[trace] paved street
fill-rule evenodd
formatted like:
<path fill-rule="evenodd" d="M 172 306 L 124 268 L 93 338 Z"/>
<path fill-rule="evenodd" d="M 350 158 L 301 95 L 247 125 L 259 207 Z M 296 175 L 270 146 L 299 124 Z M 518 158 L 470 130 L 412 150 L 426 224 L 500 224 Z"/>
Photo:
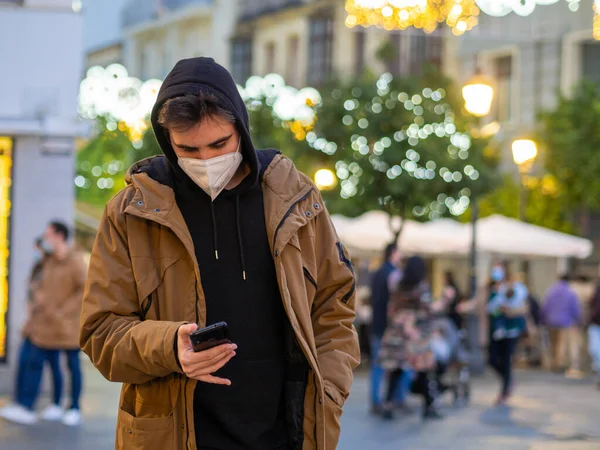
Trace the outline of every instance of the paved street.
<path fill-rule="evenodd" d="M 353 395 L 348 402 L 344 418 L 342 439 L 339 448 L 345 450 L 379 449 L 384 450 L 408 449 L 413 450 L 443 449 L 448 450 L 522 450 L 591 450 L 600 448 L 600 429 L 597 424 L 600 413 L 600 393 L 594 389 L 590 381 L 573 382 L 554 375 L 530 372 L 520 372 L 517 377 L 519 383 L 517 394 L 509 408 L 491 408 L 495 393 L 495 381 L 491 376 L 475 381 L 473 403 L 469 408 L 457 410 L 449 408 L 445 411 L 448 416 L 445 421 L 423 424 L 417 415 L 401 417 L 393 423 L 384 423 L 366 414 L 367 379 L 364 373 L 358 374 Z M 106 382 L 88 366 L 86 383 L 85 412 L 86 421 L 82 429 L 70 429 L 58 424 L 45 424 L 24 428 L 0 421 L 0 450 L 108 450 L 113 448 L 113 432 L 119 388 Z M 0 399 L 0 403 L 5 403 L 7 399 Z"/>

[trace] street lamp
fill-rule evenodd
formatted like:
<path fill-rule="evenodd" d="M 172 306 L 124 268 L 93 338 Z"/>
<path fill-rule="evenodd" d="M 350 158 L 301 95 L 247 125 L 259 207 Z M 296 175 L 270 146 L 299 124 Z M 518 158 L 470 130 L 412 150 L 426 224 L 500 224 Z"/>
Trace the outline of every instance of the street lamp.
<path fill-rule="evenodd" d="M 534 140 L 526 139 L 518 139 L 512 142 L 512 149 L 513 159 L 515 163 L 519 168 L 520 172 L 528 172 L 538 153 L 537 145 Z"/>
<path fill-rule="evenodd" d="M 330 190 L 334 188 L 337 184 L 337 178 L 335 174 L 331 170 L 327 169 L 319 169 L 315 174 L 314 179 L 315 183 L 320 190 Z"/>
<path fill-rule="evenodd" d="M 490 81 L 480 73 L 479 67 L 474 75 L 462 89 L 463 97 L 465 101 L 465 108 L 469 113 L 478 118 L 478 125 L 475 130 L 478 136 L 482 135 L 481 119 L 490 113 L 494 96 L 494 90 Z M 471 219 L 471 226 L 472 234 L 470 260 L 470 277 L 471 299 L 477 298 L 477 223 L 479 213 L 477 195 L 476 189 L 473 189 L 471 199 L 472 210 Z M 467 317 L 466 325 L 468 330 L 469 339 L 469 343 L 472 349 L 480 349 L 479 336 L 479 318 L 475 315 L 471 315 Z M 481 373 L 484 371 L 485 365 L 480 351 L 473 351 L 471 365 L 473 372 Z"/>
<path fill-rule="evenodd" d="M 519 219 L 522 221 L 526 220 L 526 193 L 525 188 L 526 176 L 531 172 L 532 166 L 537 156 L 538 152 L 537 144 L 533 140 L 527 139 L 518 139 L 512 142 L 512 149 L 513 159 L 519 170 L 521 178 L 521 187 L 519 199 Z"/>
<path fill-rule="evenodd" d="M 480 118 L 487 116 L 490 112 L 493 100 L 494 91 L 490 81 L 477 71 L 475 76 L 469 80 L 462 90 L 463 97 L 465 101 L 465 109 L 471 114 Z"/>
<path fill-rule="evenodd" d="M 479 67 L 474 76 L 465 85 L 462 90 L 463 97 L 465 101 L 465 109 L 471 114 L 479 118 L 479 121 L 490 113 L 494 95 L 494 90 L 490 81 L 480 73 Z M 477 289 L 476 267 L 477 262 L 476 241 L 476 228 L 478 217 L 478 204 L 475 191 L 474 189 L 471 200 L 472 208 L 471 225 L 472 229 L 471 256 L 471 292 L 474 297 Z M 479 135 L 481 135 L 481 126 L 480 122 L 476 130 Z"/>

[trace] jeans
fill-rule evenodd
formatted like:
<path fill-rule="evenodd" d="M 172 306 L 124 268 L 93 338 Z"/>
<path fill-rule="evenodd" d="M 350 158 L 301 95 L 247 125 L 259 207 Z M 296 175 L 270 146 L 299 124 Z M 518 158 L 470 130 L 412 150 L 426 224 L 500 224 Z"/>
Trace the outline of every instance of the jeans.
<path fill-rule="evenodd" d="M 370 370 L 370 382 L 371 406 L 377 406 L 381 404 L 381 397 L 382 383 L 385 375 L 385 371 L 379 363 L 379 353 L 381 345 L 381 337 L 373 336 L 371 338 L 371 344 L 370 361 L 371 365 Z"/>
<path fill-rule="evenodd" d="M 23 406 L 32 411 L 38 396 L 46 356 L 44 350 L 35 346 L 29 339 L 25 339 L 21 348 L 17 373 L 15 399 L 16 403 Z"/>
<path fill-rule="evenodd" d="M 52 369 L 54 384 L 54 394 L 53 396 L 55 405 L 60 405 L 62 396 L 63 381 L 62 378 L 62 372 L 60 368 L 60 354 L 64 352 L 67 357 L 67 365 L 69 369 L 71 378 L 71 402 L 67 409 L 79 409 L 79 404 L 82 388 L 82 376 L 79 356 L 80 350 L 76 349 L 73 350 L 46 350 L 47 359 Z"/>
<path fill-rule="evenodd" d="M 381 337 L 371 336 L 371 360 L 370 358 L 371 365 L 370 383 L 371 405 L 376 407 L 382 403 L 382 384 L 386 374 L 386 371 L 379 365 L 379 353 L 381 345 Z M 402 372 L 402 377 L 399 383 L 399 388 L 394 389 L 394 395 L 393 397 L 397 402 L 402 403 L 410 390 L 414 375 L 413 371 L 407 370 Z"/>
<path fill-rule="evenodd" d="M 16 383 L 15 402 L 32 411 L 38 397 L 44 368 L 44 364 L 47 360 L 51 369 L 53 385 L 53 403 L 60 406 L 62 395 L 62 372 L 60 366 L 60 350 L 45 350 L 34 345 L 29 339 L 25 339 L 20 352 Z M 82 379 L 79 355 L 80 350 L 64 350 L 67 356 L 68 366 L 71 373 L 71 393 L 72 397 L 70 408 L 79 409 L 79 403 L 82 387 Z"/>
<path fill-rule="evenodd" d="M 516 348 L 518 340 L 518 338 L 505 338 L 507 339 L 491 340 L 489 350 L 489 365 L 495 370 L 502 380 L 502 395 L 506 396 L 510 393 L 510 389 L 512 384 L 512 358 Z"/>
<path fill-rule="evenodd" d="M 600 375 L 600 325 L 590 325 L 588 329 L 588 334 L 589 352 L 591 357 L 595 372 Z"/>
<path fill-rule="evenodd" d="M 423 397 L 425 408 L 430 408 L 433 404 L 435 400 L 437 389 L 437 381 L 426 372 L 418 372 L 413 382 L 412 373 L 409 379 L 408 390 Z M 391 372 L 386 400 L 389 402 L 395 400 L 396 392 L 399 382 L 401 387 L 407 378 L 404 370 L 400 369 Z"/>

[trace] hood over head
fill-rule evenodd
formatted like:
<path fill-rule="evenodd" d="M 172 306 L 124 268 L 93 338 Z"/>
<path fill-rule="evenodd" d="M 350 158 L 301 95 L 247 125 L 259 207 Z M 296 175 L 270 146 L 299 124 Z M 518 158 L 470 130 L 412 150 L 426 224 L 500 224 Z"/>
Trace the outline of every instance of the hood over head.
<path fill-rule="evenodd" d="M 256 184 L 259 178 L 260 168 L 256 152 L 249 133 L 249 118 L 245 104 L 231 75 L 225 68 L 217 64 L 212 58 L 198 57 L 179 61 L 165 79 L 159 92 L 158 97 L 151 116 L 152 125 L 158 142 L 169 163 L 172 170 L 179 180 L 191 180 L 179 166 L 178 158 L 164 129 L 158 122 L 159 111 L 167 100 L 189 94 L 209 93 L 217 97 L 220 103 L 236 117 L 236 126 L 241 138 L 241 151 L 244 163 L 248 164 L 251 172 L 235 190 L 237 192 L 248 190 Z"/>

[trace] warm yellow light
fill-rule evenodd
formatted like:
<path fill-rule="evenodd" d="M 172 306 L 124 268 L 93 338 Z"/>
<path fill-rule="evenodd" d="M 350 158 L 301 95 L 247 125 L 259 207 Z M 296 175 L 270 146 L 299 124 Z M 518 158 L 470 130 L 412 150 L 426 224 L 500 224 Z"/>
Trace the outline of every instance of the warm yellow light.
<path fill-rule="evenodd" d="M 360 25 L 365 27 L 374 26 L 388 30 L 403 30 L 409 27 L 421 28 L 428 33 L 433 33 L 441 23 L 446 23 L 455 35 L 460 35 L 477 25 L 477 18 L 480 12 L 475 0 L 346 0 L 346 10 L 348 14 L 346 21 L 347 26 L 352 27 Z"/>
<path fill-rule="evenodd" d="M 593 23 L 593 35 L 594 39 L 599 40 L 600 40 L 600 0 L 595 0 L 593 7 L 594 14 Z"/>
<path fill-rule="evenodd" d="M 12 138 L 0 136 L 0 361 L 6 358 L 6 340 L 8 313 L 8 262 L 10 245 L 9 244 L 9 221 L 11 210 L 11 195 L 10 195 L 12 180 Z"/>
<path fill-rule="evenodd" d="M 527 139 L 517 139 L 512 143 L 512 147 L 513 159 L 516 165 L 522 168 L 525 166 L 530 165 L 534 161 L 537 156 L 538 152 L 537 145 L 533 140 Z"/>
<path fill-rule="evenodd" d="M 465 103 L 465 108 L 469 113 L 478 117 L 483 117 L 489 114 L 493 100 L 494 92 L 492 85 L 486 78 L 480 75 L 477 75 L 472 79 L 463 87 L 462 92 Z"/>
<path fill-rule="evenodd" d="M 337 182 L 337 178 L 335 174 L 331 170 L 327 169 L 321 169 L 316 172 L 314 177 L 315 183 L 320 190 L 328 190 L 332 189 L 336 186 Z"/>

